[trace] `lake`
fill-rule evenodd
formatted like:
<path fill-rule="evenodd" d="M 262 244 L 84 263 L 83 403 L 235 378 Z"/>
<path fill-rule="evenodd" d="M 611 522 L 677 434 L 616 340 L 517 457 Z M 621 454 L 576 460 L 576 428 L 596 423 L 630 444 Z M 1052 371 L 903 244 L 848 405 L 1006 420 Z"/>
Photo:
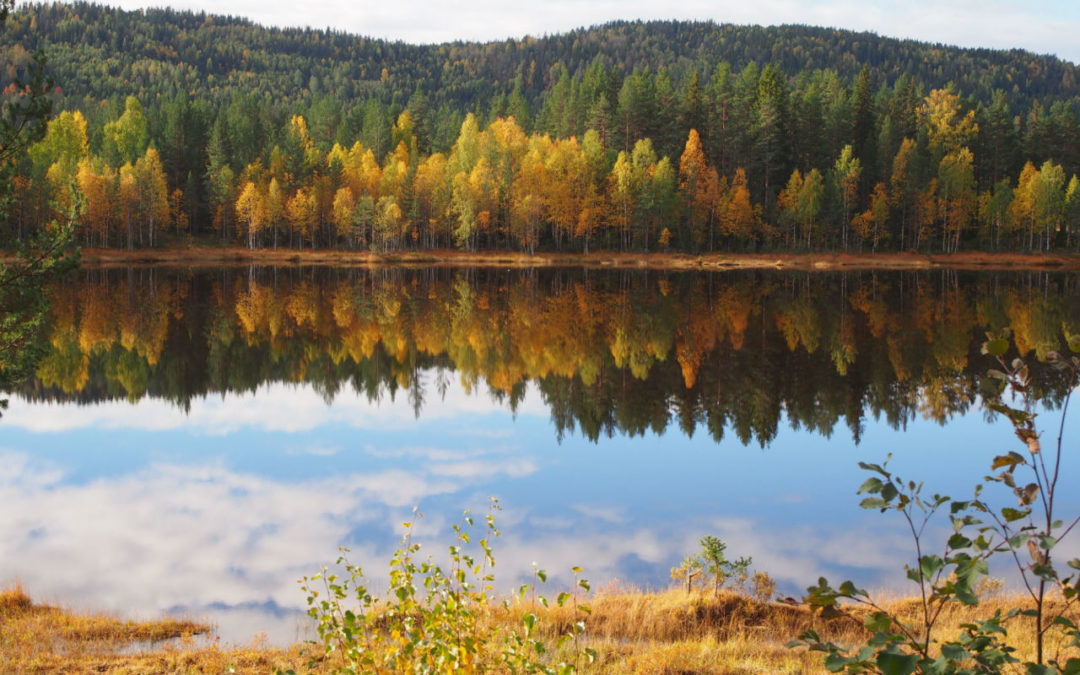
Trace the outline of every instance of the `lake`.
<path fill-rule="evenodd" d="M 820 576 L 903 590 L 903 563 L 913 555 L 900 517 L 861 511 L 855 491 L 864 478 L 857 461 L 882 461 L 890 452 L 898 474 L 927 481 L 927 489 L 963 497 L 988 470 L 992 455 L 1017 447 L 1009 424 L 988 415 L 979 396 L 991 360 L 978 351 L 987 331 L 1010 327 L 1021 350 L 1036 356 L 1063 347 L 1063 329 L 1080 333 L 1080 273 L 915 271 L 842 273 L 761 271 L 707 273 L 584 269 L 244 267 L 193 269 L 157 267 L 82 270 L 52 289 L 48 353 L 0 421 L 0 585 L 20 581 L 34 599 L 147 619 L 167 613 L 210 619 L 226 642 L 247 643 L 259 632 L 278 644 L 303 635 L 305 597 L 296 580 L 335 560 L 340 545 L 378 581 L 414 506 L 424 514 L 416 533 L 428 552 L 443 552 L 464 509 L 485 513 L 490 496 L 499 498 L 498 587 L 508 591 L 540 565 L 560 590 L 578 564 L 595 587 L 667 587 L 671 569 L 709 533 L 776 579 L 782 593 L 796 595 Z M 1057 423 L 1063 391 L 1051 368 L 1034 366 L 1034 387 L 1048 404 L 1043 428 Z M 1064 514 L 1080 511 L 1080 493 L 1065 491 L 1059 507 Z M 1075 481 L 1080 465 L 1074 452 L 1065 457 L 1065 481 Z M 1074 413 L 1065 430 L 1075 448 L 1080 422 Z"/>

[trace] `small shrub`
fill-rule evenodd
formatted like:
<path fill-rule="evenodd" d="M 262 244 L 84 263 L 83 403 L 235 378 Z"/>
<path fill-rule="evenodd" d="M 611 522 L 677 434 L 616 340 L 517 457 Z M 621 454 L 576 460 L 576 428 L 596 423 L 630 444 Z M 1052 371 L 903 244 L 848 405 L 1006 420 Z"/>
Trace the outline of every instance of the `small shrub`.
<path fill-rule="evenodd" d="M 915 621 L 883 608 L 867 593 L 848 580 L 835 589 L 823 578 L 807 591 L 806 602 L 825 616 L 851 616 L 840 609 L 840 601 L 857 602 L 870 610 L 862 624 L 873 636 L 863 644 L 848 648 L 823 639 L 815 630 L 805 630 L 790 646 L 801 646 L 824 654 L 824 664 L 831 672 L 899 674 L 956 675 L 980 673 L 1025 672 L 1031 675 L 1080 675 L 1080 626 L 1066 614 L 1080 603 L 1080 559 L 1068 560 L 1064 569 L 1055 564 L 1056 547 L 1080 522 L 1080 515 L 1064 521 L 1056 513 L 1066 413 L 1073 390 L 1080 384 L 1080 356 L 1047 352 L 1047 363 L 1063 376 L 1066 391 L 1055 443 L 1045 445 L 1036 424 L 1038 398 L 1027 362 L 1019 358 L 1006 360 L 1011 338 L 1007 330 L 988 335 L 982 353 L 993 357 L 999 367 L 988 371 L 986 406 L 1008 419 L 1020 444 L 1018 450 L 992 457 L 989 475 L 975 485 L 971 500 L 956 500 L 938 493 L 927 498 L 920 481 L 903 481 L 884 464 L 859 463 L 871 475 L 859 488 L 864 508 L 900 514 L 906 522 L 915 550 L 915 565 L 906 567 L 907 577 L 917 585 L 920 599 Z M 1000 580 L 987 581 L 988 561 L 998 553 L 1013 559 L 1031 606 L 990 612 L 979 607 L 986 594 L 1000 588 Z M 1007 630 L 1016 621 L 1030 621 L 1034 639 L 1034 659 L 1021 664 Z M 946 513 L 953 529 L 940 554 L 932 552 L 924 538 L 929 524 L 938 513 Z M 959 633 L 942 635 L 938 620 L 948 607 L 966 607 L 974 618 L 964 623 Z M 1016 506 L 999 508 L 981 498 L 984 486 L 1005 488 L 1016 501 Z M 1069 351 L 1080 355 L 1080 335 L 1066 335 Z M 1052 636 L 1064 649 L 1048 655 L 1047 640 Z"/>
<path fill-rule="evenodd" d="M 979 579 L 975 585 L 975 592 L 980 601 L 985 601 L 999 596 L 1003 591 L 1005 580 L 997 577 L 986 576 Z"/>
<path fill-rule="evenodd" d="M 776 590 L 777 586 L 775 580 L 766 572 L 762 571 L 758 571 L 752 576 L 750 591 L 752 597 L 759 602 L 765 603 L 770 601 L 776 594 Z"/>
<path fill-rule="evenodd" d="M 478 553 L 470 554 L 474 518 L 466 511 L 462 524 L 453 526 L 455 541 L 448 549 L 450 566 L 446 569 L 431 558 L 420 560 L 420 546 L 411 539 L 416 518 L 422 515 L 414 510 L 414 519 L 404 524 L 404 535 L 390 562 L 390 588 L 384 597 L 377 597 L 369 589 L 361 567 L 350 562 L 345 548 L 337 562 L 344 572 L 341 576 L 326 569 L 300 583 L 307 595 L 308 615 L 315 621 L 324 663 L 313 660 L 308 667 L 347 673 L 426 673 L 450 671 L 472 673 L 496 670 L 501 672 L 567 674 L 576 672 L 579 659 L 595 660 L 595 651 L 580 646 L 585 623 L 578 618 L 556 641 L 557 649 L 572 642 L 575 663 L 554 662 L 545 643 L 537 637 L 537 615 L 525 610 L 516 629 L 505 629 L 486 618 L 495 610 L 492 539 L 498 536 L 493 513 L 499 508 L 495 499 L 485 520 L 484 537 L 477 541 Z M 581 568 L 574 568 L 575 591 L 560 593 L 556 601 L 560 607 L 571 600 L 574 614 L 589 612 L 588 606 L 578 604 L 577 588 L 589 591 L 588 581 L 576 578 Z M 536 595 L 536 583 L 519 588 L 520 597 L 549 606 L 546 597 Z M 546 572 L 535 569 L 534 582 L 546 583 Z M 510 600 L 505 600 L 502 609 L 511 610 Z"/>
<path fill-rule="evenodd" d="M 727 543 L 711 535 L 706 535 L 699 540 L 702 549 L 695 555 L 685 557 L 680 566 L 671 569 L 671 577 L 677 581 L 685 580 L 688 593 L 692 591 L 696 580 L 700 578 L 702 587 L 711 579 L 714 593 L 718 593 L 728 580 L 734 580 L 738 590 L 744 590 L 752 561 L 750 557 L 728 560 L 726 556 Z"/>

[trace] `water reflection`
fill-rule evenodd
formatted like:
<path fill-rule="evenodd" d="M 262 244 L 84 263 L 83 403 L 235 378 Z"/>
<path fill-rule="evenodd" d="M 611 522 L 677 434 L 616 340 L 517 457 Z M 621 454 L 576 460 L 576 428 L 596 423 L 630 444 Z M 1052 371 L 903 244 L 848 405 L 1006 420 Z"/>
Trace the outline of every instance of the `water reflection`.
<path fill-rule="evenodd" d="M 216 619 L 226 640 L 244 642 L 263 630 L 275 641 L 294 640 L 304 600 L 294 581 L 332 559 L 342 543 L 378 578 L 413 504 L 424 510 L 420 536 L 436 552 L 460 510 L 482 508 L 491 494 L 504 501 L 497 551 L 501 584 L 510 589 L 538 561 L 556 577 L 581 564 L 598 586 L 617 578 L 640 585 L 665 585 L 670 567 L 710 532 L 775 576 L 786 593 L 796 593 L 822 573 L 875 585 L 895 581 L 908 550 L 902 530 L 856 508 L 857 462 L 898 452 L 894 465 L 901 474 L 942 480 L 928 489 L 961 495 L 1012 435 L 1009 426 L 985 421 L 977 396 L 985 363 L 976 350 L 985 330 L 1010 326 L 1022 350 L 1046 351 L 1080 320 L 1076 274 L 668 274 L 649 272 L 265 269 L 183 272 L 146 269 L 87 273 L 54 289 L 49 355 L 15 397 L 0 429 L 0 503 L 11 505 L 0 519 L 0 584 L 19 578 L 33 594 L 82 608 L 130 613 L 187 612 Z M 1051 400 L 1060 395 L 1051 372 L 1035 369 L 1036 384 Z M 1077 458 L 1068 457 L 1065 475 L 1076 475 Z"/>
<path fill-rule="evenodd" d="M 818 434 L 780 438 L 767 454 L 686 436 L 617 438 L 596 445 L 577 435 L 556 446 L 538 390 L 527 388 L 515 420 L 482 393 L 467 394 L 459 383 L 449 384 L 446 398 L 472 401 L 452 421 L 426 418 L 412 425 L 356 427 L 346 418 L 397 419 L 412 412 L 408 402 L 370 402 L 360 395 L 342 391 L 334 403 L 350 414 L 292 433 L 256 425 L 207 432 L 183 421 L 191 418 L 174 406 L 146 425 L 148 398 L 134 405 L 119 401 L 131 424 L 110 413 L 43 432 L 37 422 L 7 427 L 1 444 L 0 502 L 19 506 L 0 519 L 0 579 L 20 579 L 34 594 L 81 608 L 151 616 L 163 611 L 211 617 L 227 641 L 246 643 L 258 631 L 279 642 L 295 639 L 303 598 L 294 581 L 335 558 L 337 545 L 346 544 L 377 581 L 414 504 L 426 512 L 418 533 L 427 551 L 442 552 L 452 520 L 465 508 L 482 509 L 489 495 L 499 496 L 507 509 L 498 516 L 504 535 L 496 545 L 501 590 L 508 591 L 530 575 L 533 560 L 552 572 L 554 586 L 567 585 L 570 567 L 581 564 L 600 585 L 615 580 L 662 587 L 675 560 L 693 549 L 702 533 L 716 533 L 774 575 L 787 592 L 795 592 L 818 574 L 855 572 L 866 581 L 892 571 L 903 548 L 902 533 L 882 531 L 870 537 L 861 531 L 848 489 L 825 494 L 813 485 L 833 481 L 857 484 L 854 447 L 834 448 Z M 299 410 L 322 401 L 312 386 L 304 385 L 229 397 L 244 407 L 266 396 L 291 397 Z M 88 409 L 71 403 L 48 406 L 49 417 L 64 419 Z M 10 416 L 12 422 L 39 414 L 41 407 L 18 400 Z M 830 453 L 838 462 L 822 464 L 817 458 Z"/>
<path fill-rule="evenodd" d="M 743 442 L 766 444 L 775 438 L 782 412 L 795 425 L 829 435 L 843 421 L 857 442 L 867 414 L 899 427 L 919 414 L 941 422 L 972 405 L 983 369 L 977 350 L 986 330 L 1012 327 L 1019 349 L 1040 355 L 1061 345 L 1063 330 L 1080 331 L 1080 277 L 1074 274 L 1021 273 L 695 274 L 553 270 L 353 270 L 253 268 L 246 271 L 168 272 L 151 268 L 89 273 L 55 288 L 51 350 L 22 394 L 32 400 L 96 402 L 115 399 L 160 398 L 188 409 L 207 393 L 250 392 L 269 382 L 307 382 L 331 402 L 344 389 L 361 392 L 369 399 L 404 396 L 419 416 L 446 405 L 446 383 L 459 378 L 467 391 L 480 387 L 513 411 L 529 381 L 535 383 L 561 437 L 575 429 L 590 438 L 679 428 L 687 435 L 704 428 L 718 442 L 729 429 Z M 1046 369 L 1035 373 L 1040 387 L 1051 398 L 1059 396 Z M 434 368 L 435 381 L 424 384 L 415 373 Z M 275 419 L 288 426 L 288 414 Z"/>

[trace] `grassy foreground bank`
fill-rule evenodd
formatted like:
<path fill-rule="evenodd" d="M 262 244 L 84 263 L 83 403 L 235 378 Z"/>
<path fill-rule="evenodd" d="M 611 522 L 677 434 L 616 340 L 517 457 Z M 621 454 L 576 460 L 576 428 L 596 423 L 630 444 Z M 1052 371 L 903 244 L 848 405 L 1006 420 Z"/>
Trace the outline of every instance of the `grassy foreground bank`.
<path fill-rule="evenodd" d="M 586 620 L 585 638 L 599 656 L 595 664 L 579 663 L 580 672 L 681 674 L 824 673 L 820 655 L 783 646 L 805 628 L 813 627 L 836 643 L 852 643 L 867 638 L 859 610 L 852 609 L 848 616 L 825 620 L 800 606 L 759 602 L 742 594 L 676 590 L 655 592 L 615 589 L 599 592 L 591 600 L 592 613 Z M 315 646 L 299 644 L 284 648 L 266 647 L 255 641 L 247 647 L 225 647 L 196 637 L 210 633 L 212 627 L 192 621 L 161 620 L 141 622 L 123 621 L 105 616 L 82 616 L 57 608 L 34 604 L 21 588 L 0 592 L 0 673 L 267 673 L 279 669 L 306 672 L 315 657 L 315 672 L 332 671 L 336 663 Z M 493 610 L 483 619 L 496 625 L 516 625 L 526 610 L 538 615 L 538 634 L 557 656 L 556 638 L 574 618 L 570 608 L 531 606 L 526 602 Z M 1021 647 L 1019 658 L 1030 658 L 1023 645 L 1033 645 L 1028 622 L 1019 621 L 1009 626 L 1011 642 Z M 1021 596 L 1000 595 L 983 600 L 980 613 L 1024 605 Z M 973 618 L 962 609 L 951 609 L 945 616 L 943 635 L 949 633 Z M 896 598 L 886 602 L 887 609 L 913 615 L 919 603 L 913 599 Z M 491 659 L 491 672 L 499 672 L 497 659 Z"/>

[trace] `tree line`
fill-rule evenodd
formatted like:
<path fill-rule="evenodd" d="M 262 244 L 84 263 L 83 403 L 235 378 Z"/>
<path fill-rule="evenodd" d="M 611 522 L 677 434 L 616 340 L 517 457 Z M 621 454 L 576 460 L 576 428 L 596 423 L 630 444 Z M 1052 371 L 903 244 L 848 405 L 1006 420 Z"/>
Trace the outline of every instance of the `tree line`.
<path fill-rule="evenodd" d="M 85 202 L 79 241 L 88 246 L 167 246 L 194 234 L 255 247 L 295 247 L 394 250 L 458 247 L 469 250 L 657 251 L 774 250 L 1075 250 L 1080 244 L 1080 131 L 1070 64 L 1015 52 L 949 49 L 802 27 L 774 29 L 774 61 L 707 61 L 721 35 L 758 45 L 761 31 L 699 23 L 615 24 L 545 39 L 542 49 L 529 40 L 421 48 L 323 32 L 264 29 L 233 19 L 164 11 L 133 13 L 80 4 L 28 6 L 13 14 L 14 34 L 52 46 L 81 44 L 99 50 L 86 61 L 105 72 L 156 46 L 160 60 L 190 62 L 202 51 L 233 55 L 233 44 L 285 59 L 356 55 L 348 67 L 380 62 L 405 70 L 461 62 L 475 75 L 520 53 L 545 54 L 550 66 L 538 82 L 535 59 L 502 68 L 491 89 L 453 98 L 459 83 L 436 87 L 416 75 L 407 90 L 386 73 L 371 91 L 298 86 L 276 101 L 260 88 L 281 70 L 269 61 L 248 69 L 250 85 L 172 92 L 165 76 L 157 90 L 128 86 L 142 95 L 118 96 L 122 82 L 100 88 L 76 71 L 57 97 L 66 107 L 18 168 L 18 201 L 5 226 L 20 236 L 76 200 Z M 900 57 L 932 53 L 945 63 L 979 65 L 979 72 L 947 82 Z M 642 65 L 613 62 L 607 52 L 630 34 L 639 37 Z M 697 59 L 656 58 L 661 40 L 672 35 L 696 36 L 686 47 Z M 803 66 L 787 72 L 788 49 L 807 55 Z M 216 47 L 202 42 L 224 26 L 230 38 Z M 812 51 L 806 36 L 831 37 Z M 378 60 L 392 48 L 402 50 L 400 60 Z M 843 54 L 863 59 L 857 72 Z"/>

